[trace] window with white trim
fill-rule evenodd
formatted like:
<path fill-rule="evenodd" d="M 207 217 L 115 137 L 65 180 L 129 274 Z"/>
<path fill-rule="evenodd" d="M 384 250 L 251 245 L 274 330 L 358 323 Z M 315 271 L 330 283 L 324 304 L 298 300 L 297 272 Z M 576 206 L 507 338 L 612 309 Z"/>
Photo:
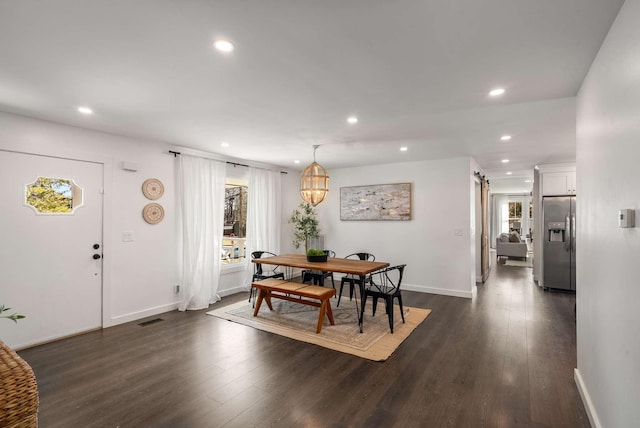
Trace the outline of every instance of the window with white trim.
<path fill-rule="evenodd" d="M 248 180 L 248 172 L 243 168 L 237 168 L 230 165 L 227 168 L 227 172 L 224 207 L 224 224 L 222 248 L 222 259 L 223 267 L 232 265 L 246 261 L 246 230 L 247 212 Z"/>

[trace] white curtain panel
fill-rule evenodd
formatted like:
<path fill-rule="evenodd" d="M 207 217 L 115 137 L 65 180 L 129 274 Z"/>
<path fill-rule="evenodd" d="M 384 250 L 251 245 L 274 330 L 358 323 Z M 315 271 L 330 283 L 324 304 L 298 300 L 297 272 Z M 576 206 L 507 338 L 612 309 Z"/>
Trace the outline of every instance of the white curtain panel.
<path fill-rule="evenodd" d="M 508 205 L 509 199 L 508 195 L 496 194 L 492 195 L 491 216 L 491 222 L 490 245 L 491 248 L 495 248 L 495 243 L 497 236 L 501 233 L 510 231 L 508 229 Z"/>
<path fill-rule="evenodd" d="M 250 255 L 253 251 L 268 251 L 276 254 L 280 253 L 282 215 L 281 210 L 281 172 L 261 169 L 251 167 L 249 173 L 247 213 L 246 250 L 247 258 L 246 277 L 245 286 L 249 287 L 252 279 L 253 271 Z"/>
<path fill-rule="evenodd" d="M 181 271 L 183 297 L 178 310 L 195 310 L 207 308 L 209 304 L 221 299 L 217 294 L 220 281 L 222 234 L 223 233 L 226 163 L 213 160 L 185 155 L 180 155 L 178 159 L 177 183 L 180 227 L 179 240 L 181 253 L 179 259 Z"/>

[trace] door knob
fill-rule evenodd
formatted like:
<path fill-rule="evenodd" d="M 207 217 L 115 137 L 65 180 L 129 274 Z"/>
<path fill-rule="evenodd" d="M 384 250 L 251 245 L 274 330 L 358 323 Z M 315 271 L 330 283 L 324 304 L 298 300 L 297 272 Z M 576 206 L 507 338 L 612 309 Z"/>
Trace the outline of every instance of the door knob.
<path fill-rule="evenodd" d="M 93 260 L 94 259 L 96 260 L 101 258 L 101 255 L 97 254 L 94 254 L 93 256 Z"/>
<path fill-rule="evenodd" d="M 96 244 L 93 245 L 93 249 L 99 249 L 100 247 L 100 245 L 96 243 Z"/>

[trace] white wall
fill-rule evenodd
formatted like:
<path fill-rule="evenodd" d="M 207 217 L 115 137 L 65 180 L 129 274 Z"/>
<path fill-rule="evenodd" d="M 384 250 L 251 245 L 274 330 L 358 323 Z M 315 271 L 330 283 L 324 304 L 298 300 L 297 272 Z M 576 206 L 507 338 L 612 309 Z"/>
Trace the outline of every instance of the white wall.
<path fill-rule="evenodd" d="M 640 214 L 640 26 L 640 0 L 626 0 L 584 82 L 578 96 L 577 123 L 577 215 L 577 361 L 576 380 L 583 393 L 594 426 L 611 427 L 637 427 L 640 419 L 640 307 L 638 296 L 640 279 L 640 228 L 622 229 L 617 226 L 617 209 L 632 208 L 636 210 L 636 219 Z"/>
<path fill-rule="evenodd" d="M 475 183 L 473 179 L 474 168 L 478 171 L 476 162 L 469 158 L 455 158 L 435 161 L 425 161 L 330 170 L 330 190 L 328 198 L 317 207 L 322 231 L 325 236 L 325 247 L 334 250 L 340 258 L 354 252 L 365 251 L 375 254 L 377 259 L 395 264 L 407 264 L 403 283 L 406 289 L 471 298 L 475 295 Z M 412 182 L 413 198 L 412 221 L 340 221 L 340 187 L 401 182 Z M 290 194 L 295 196 L 286 201 L 283 213 L 288 216 L 300 200 L 297 181 L 290 184 Z M 290 241 L 290 225 L 284 225 L 285 236 L 284 245 Z M 454 236 L 455 229 L 461 230 L 461 236 Z"/>
<path fill-rule="evenodd" d="M 288 222 L 292 213 L 302 201 L 300 194 L 300 171 L 294 171 L 282 177 L 282 201 L 283 205 L 282 214 L 283 216 L 281 228 L 282 232 L 281 249 L 281 254 L 292 253 L 304 253 L 304 246 L 296 250 L 292 243 L 292 227 Z M 323 224 L 321 224 L 321 233 L 325 234 L 325 230 L 322 228 Z M 330 188 L 332 188 L 333 183 L 330 182 Z M 330 190 L 330 194 L 334 191 Z M 324 202 L 319 207 L 323 206 Z"/>
<path fill-rule="evenodd" d="M 106 159 L 108 171 L 105 200 L 104 281 L 103 326 L 109 326 L 176 309 L 180 296 L 173 293 L 174 285 L 180 284 L 176 264 L 176 245 L 174 157 L 168 154 L 171 146 L 162 143 L 124 137 L 77 128 L 0 112 L 0 149 L 4 149 L 51 155 L 67 155 L 81 159 Z M 164 183 L 165 193 L 158 201 L 165 210 L 165 219 L 157 225 L 149 225 L 142 219 L 141 210 L 149 202 L 141 192 L 142 181 L 151 177 L 160 179 Z M 244 266 L 235 266 L 230 269 L 223 270 L 218 294 L 225 296 L 246 290 L 245 282 L 247 275 Z M 298 178 L 296 173 L 283 176 L 284 200 L 296 197 Z M 137 162 L 140 168 L 136 173 L 123 170 L 119 164 L 123 161 Z M 122 242 L 123 231 L 134 231 L 134 242 Z M 290 239 L 287 234 L 282 240 L 286 244 Z M 283 235 L 287 230 L 283 225 Z"/>
<path fill-rule="evenodd" d="M 4 113 L 0 113 L 0 148 L 50 155 L 69 155 L 82 159 L 93 159 L 97 156 L 106 159 L 109 179 L 105 182 L 105 234 L 103 241 L 105 259 L 104 280 L 103 325 L 107 326 L 166 311 L 174 308 L 178 298 L 173 292 L 173 285 L 177 283 L 175 265 L 175 235 L 173 157 L 167 154 L 168 147 L 162 144 L 154 143 L 76 128 Z M 143 207 L 149 202 L 140 191 L 144 180 L 151 177 L 161 179 L 165 188 L 165 194 L 157 201 L 165 208 L 165 219 L 157 225 L 150 225 L 144 222 L 141 213 Z M 130 161 L 139 163 L 139 170 L 135 172 L 125 171 L 119 167 L 120 161 Z M 133 231 L 136 236 L 134 242 L 122 242 L 122 231 Z"/>

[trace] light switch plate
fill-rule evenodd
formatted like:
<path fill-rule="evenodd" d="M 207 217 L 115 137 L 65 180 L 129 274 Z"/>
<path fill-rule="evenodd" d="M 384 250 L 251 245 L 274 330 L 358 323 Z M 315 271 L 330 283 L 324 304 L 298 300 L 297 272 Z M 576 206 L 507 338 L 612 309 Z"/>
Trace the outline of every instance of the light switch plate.
<path fill-rule="evenodd" d="M 134 232 L 132 231 L 123 231 L 122 234 L 122 242 L 130 242 L 134 241 Z"/>

